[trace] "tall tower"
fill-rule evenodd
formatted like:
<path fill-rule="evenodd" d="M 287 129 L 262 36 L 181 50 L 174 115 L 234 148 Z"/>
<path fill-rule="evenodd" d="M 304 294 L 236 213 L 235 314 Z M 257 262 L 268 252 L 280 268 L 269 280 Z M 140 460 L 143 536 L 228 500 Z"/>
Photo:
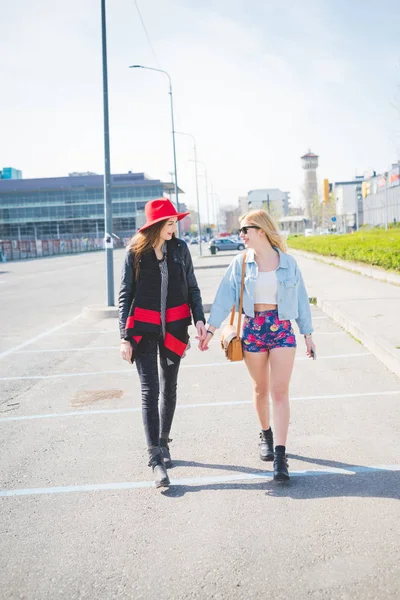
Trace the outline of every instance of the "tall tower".
<path fill-rule="evenodd" d="M 308 153 L 301 157 L 302 167 L 305 171 L 304 188 L 304 193 L 306 205 L 305 207 L 307 216 L 313 220 L 313 207 L 314 201 L 318 196 L 317 167 L 318 169 L 318 156 L 310 151 Z"/>

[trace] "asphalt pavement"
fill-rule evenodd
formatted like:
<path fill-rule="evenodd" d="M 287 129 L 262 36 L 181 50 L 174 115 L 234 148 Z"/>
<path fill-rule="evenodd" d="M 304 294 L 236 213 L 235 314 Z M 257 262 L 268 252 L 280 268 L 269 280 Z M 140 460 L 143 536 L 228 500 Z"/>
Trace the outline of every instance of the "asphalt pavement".
<path fill-rule="evenodd" d="M 312 306 L 318 360 L 306 360 L 304 343 L 300 336 L 291 389 L 292 411 L 288 450 L 292 480 L 285 486 L 272 482 L 271 464 L 258 461 L 258 426 L 251 402 L 251 386 L 244 364 L 226 362 L 216 335 L 208 352 L 200 353 L 194 345 L 182 363 L 178 407 L 173 427 L 171 487 L 162 493 L 154 488 L 147 463 L 140 404 L 140 388 L 135 368 L 119 359 L 119 338 L 116 319 L 91 320 L 82 317 L 83 307 L 106 300 L 104 255 L 98 253 L 2 265 L 0 276 L 1 329 L 0 362 L 0 569 L 1 599 L 52 600 L 56 598 L 123 599 L 183 598 L 248 599 L 266 595 L 274 599 L 392 599 L 400 597 L 398 526 L 400 479 L 399 442 L 399 378 L 368 349 L 316 306 Z M 332 280 L 332 289 L 325 283 L 326 301 L 352 305 L 351 298 L 333 298 L 341 285 L 335 273 L 364 278 L 300 257 L 310 295 L 320 295 L 322 282 Z M 231 257 L 193 257 L 205 303 L 211 302 L 217 284 Z M 375 301 L 392 303 L 397 286 L 372 291 Z M 124 251 L 115 251 L 116 289 Z M 353 292 L 368 300 L 368 289 L 354 284 Z"/>

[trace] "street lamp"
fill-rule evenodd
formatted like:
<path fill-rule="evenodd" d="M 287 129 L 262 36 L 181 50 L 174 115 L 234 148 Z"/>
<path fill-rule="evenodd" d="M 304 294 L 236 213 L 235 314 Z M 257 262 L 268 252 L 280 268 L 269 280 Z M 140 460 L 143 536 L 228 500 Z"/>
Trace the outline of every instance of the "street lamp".
<path fill-rule="evenodd" d="M 219 231 L 219 210 L 220 196 L 219 194 L 214 192 L 213 184 L 211 181 L 211 199 L 212 207 L 214 212 L 213 219 L 213 223 L 215 223 L 216 231 Z"/>
<path fill-rule="evenodd" d="M 197 154 L 195 138 L 192 134 L 181 132 L 174 132 L 179 135 L 184 135 L 189 137 L 193 140 L 194 156 L 195 169 L 196 187 L 197 211 L 197 222 L 199 242 L 199 248 L 200 256 L 202 256 L 202 248 L 201 229 L 200 210 L 199 195 L 198 182 L 197 159 Z"/>
<path fill-rule="evenodd" d="M 209 204 L 209 200 L 208 183 L 207 167 L 205 163 L 203 161 L 197 160 L 197 163 L 201 164 L 203 166 L 205 175 L 206 198 L 207 218 L 208 228 L 210 224 Z"/>
<path fill-rule="evenodd" d="M 172 131 L 173 153 L 174 164 L 175 184 L 175 197 L 176 209 L 179 213 L 178 187 L 177 170 L 176 156 L 175 137 L 174 115 L 173 104 L 172 83 L 171 78 L 168 72 L 164 70 L 146 66 L 140 65 L 132 65 L 128 68 L 139 68 L 159 72 L 164 74 L 167 76 L 169 83 L 170 105 L 171 117 Z M 180 231 L 179 220 L 177 225 L 178 229 L 178 236 Z"/>
<path fill-rule="evenodd" d="M 113 260 L 112 221 L 111 175 L 110 162 L 109 123 L 108 98 L 107 48 L 106 35 L 106 13 L 105 0 L 101 0 L 102 49 L 103 92 L 103 109 L 104 131 L 104 159 L 105 163 L 104 178 L 104 219 L 105 229 L 104 233 L 106 256 L 108 307 L 114 306 L 114 288 L 113 265 Z"/>
<path fill-rule="evenodd" d="M 389 230 L 388 229 L 388 190 L 389 176 L 389 172 L 385 177 L 385 202 L 384 217 L 385 231 Z"/>

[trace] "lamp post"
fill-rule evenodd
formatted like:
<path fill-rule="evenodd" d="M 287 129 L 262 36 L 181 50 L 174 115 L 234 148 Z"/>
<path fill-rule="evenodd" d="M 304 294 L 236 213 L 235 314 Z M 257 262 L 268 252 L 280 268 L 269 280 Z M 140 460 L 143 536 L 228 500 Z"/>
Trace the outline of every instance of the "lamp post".
<path fill-rule="evenodd" d="M 215 223 L 216 231 L 219 231 L 219 206 L 220 198 L 219 194 L 214 192 L 213 184 L 211 181 L 211 196 L 212 200 L 211 200 L 214 213 L 213 218 L 213 223 Z"/>
<path fill-rule="evenodd" d="M 388 229 L 388 190 L 389 176 L 389 172 L 385 178 L 385 202 L 384 217 L 385 231 L 389 230 Z"/>
<path fill-rule="evenodd" d="M 207 218 L 207 222 L 208 228 L 210 223 L 209 205 L 209 201 L 208 182 L 207 167 L 205 163 L 203 161 L 197 160 L 197 163 L 201 164 L 203 166 L 205 175 L 206 198 Z"/>
<path fill-rule="evenodd" d="M 176 156 L 175 135 L 174 117 L 173 102 L 172 85 L 171 78 L 168 72 L 164 70 L 146 66 L 140 65 L 132 65 L 128 68 L 139 68 L 159 72 L 164 74 L 167 76 L 169 83 L 170 105 L 172 132 L 173 152 L 175 183 L 175 197 L 176 209 L 179 213 L 178 187 L 177 170 Z M 179 220 L 177 224 L 178 230 L 178 236 L 180 231 Z"/>
<path fill-rule="evenodd" d="M 109 122 L 108 99 L 108 82 L 107 59 L 106 22 L 106 13 L 105 0 L 101 0 L 102 45 L 102 60 L 103 82 L 103 109 L 104 131 L 104 159 L 105 163 L 104 176 L 104 221 L 105 229 L 104 233 L 106 256 L 107 278 L 107 286 L 108 306 L 114 306 L 114 287 L 113 264 L 112 219 L 111 175 L 110 164 Z"/>
<path fill-rule="evenodd" d="M 194 136 L 191 134 L 183 132 L 174 132 L 179 135 L 184 135 L 190 137 L 193 141 L 194 156 L 195 170 L 196 188 L 197 210 L 197 222 L 199 242 L 199 251 L 201 257 L 202 255 L 202 250 L 201 227 L 200 211 L 199 194 L 198 182 L 197 159 L 197 155 L 196 142 Z"/>

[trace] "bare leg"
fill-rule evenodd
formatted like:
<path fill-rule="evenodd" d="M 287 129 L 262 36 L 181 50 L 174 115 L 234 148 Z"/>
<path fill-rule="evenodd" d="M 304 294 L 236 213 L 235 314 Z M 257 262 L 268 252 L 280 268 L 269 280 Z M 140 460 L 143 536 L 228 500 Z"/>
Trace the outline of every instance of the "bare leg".
<path fill-rule="evenodd" d="M 273 406 L 274 426 L 275 444 L 278 446 L 286 446 L 287 435 L 289 426 L 290 413 L 289 400 L 289 385 L 294 363 L 296 348 L 275 348 L 270 351 L 270 378 L 271 394 Z"/>
<path fill-rule="evenodd" d="M 262 352 L 254 353 L 244 351 L 244 361 L 248 370 L 253 383 L 253 399 L 256 412 L 262 429 L 264 430 L 268 430 L 270 426 L 269 395 L 269 377 L 268 352 Z"/>

